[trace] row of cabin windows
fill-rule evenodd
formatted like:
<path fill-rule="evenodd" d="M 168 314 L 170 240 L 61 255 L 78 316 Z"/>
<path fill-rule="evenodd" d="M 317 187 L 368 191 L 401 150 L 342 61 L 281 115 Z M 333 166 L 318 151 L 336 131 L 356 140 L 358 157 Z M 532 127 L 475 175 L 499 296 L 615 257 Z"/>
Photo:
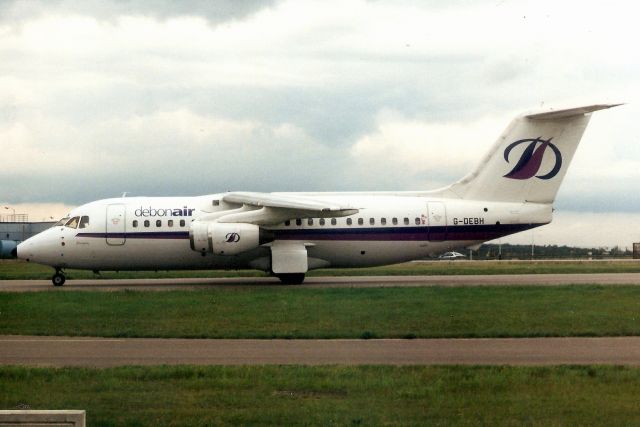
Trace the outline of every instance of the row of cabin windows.
<path fill-rule="evenodd" d="M 394 217 L 390 220 L 392 225 L 399 225 L 399 219 Z M 318 224 L 321 226 L 325 226 L 327 221 L 323 218 L 318 219 Z M 315 222 L 314 218 L 307 218 L 307 225 L 313 226 Z M 410 219 L 406 216 L 403 220 L 403 225 L 410 225 Z M 384 218 L 380 218 L 380 225 L 387 225 L 387 218 L 382 217 Z M 301 227 L 303 220 L 299 218 L 295 220 L 295 225 L 300 226 Z M 330 225 L 337 225 L 337 218 L 330 218 Z M 353 225 L 353 218 L 346 218 L 346 225 Z M 364 218 L 357 218 L 357 225 L 364 225 Z M 376 225 L 376 218 L 369 218 L 369 225 Z M 421 219 L 417 216 L 414 220 L 415 225 L 421 225 Z M 284 222 L 284 226 L 291 226 L 291 219 Z"/>
<path fill-rule="evenodd" d="M 150 227 L 151 223 L 150 220 L 144 220 L 142 225 L 146 228 Z M 171 220 L 167 220 L 167 226 L 169 227 L 173 227 L 174 225 L 174 220 L 170 219 Z M 137 220 L 133 220 L 132 224 L 133 228 L 137 228 L 139 225 L 139 221 Z M 184 219 L 179 220 L 179 226 L 181 227 L 185 227 L 186 223 Z M 155 226 L 158 227 L 162 227 L 162 220 L 156 220 L 155 222 Z"/>

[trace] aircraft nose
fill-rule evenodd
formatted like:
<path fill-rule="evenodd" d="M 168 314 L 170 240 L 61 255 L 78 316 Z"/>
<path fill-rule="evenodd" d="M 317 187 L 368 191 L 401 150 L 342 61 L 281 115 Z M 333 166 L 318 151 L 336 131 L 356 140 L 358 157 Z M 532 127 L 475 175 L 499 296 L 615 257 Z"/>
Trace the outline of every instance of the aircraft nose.
<path fill-rule="evenodd" d="M 29 261 L 27 253 L 28 251 L 27 249 L 28 241 L 24 241 L 26 242 L 19 243 L 16 248 L 14 248 L 16 258 L 23 259 Z"/>
<path fill-rule="evenodd" d="M 17 258 L 30 262 L 49 265 L 53 262 L 57 262 L 60 260 L 56 257 L 61 256 L 60 250 L 56 250 L 59 243 L 57 243 L 56 236 L 47 230 L 28 239 L 17 245 L 16 252 Z"/>
<path fill-rule="evenodd" d="M 39 254 L 38 248 L 40 247 L 34 243 L 33 237 L 23 242 L 19 243 L 15 249 L 17 258 L 29 262 L 31 261 L 38 262 L 37 257 Z"/>

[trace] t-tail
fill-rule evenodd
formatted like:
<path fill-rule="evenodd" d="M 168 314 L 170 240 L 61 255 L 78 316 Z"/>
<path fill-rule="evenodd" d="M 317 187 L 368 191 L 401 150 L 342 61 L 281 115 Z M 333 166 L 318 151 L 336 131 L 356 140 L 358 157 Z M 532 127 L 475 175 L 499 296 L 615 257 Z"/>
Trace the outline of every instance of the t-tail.
<path fill-rule="evenodd" d="M 469 200 L 481 200 L 505 202 L 525 202 L 549 204 L 553 202 L 588 123 L 592 112 L 613 107 L 622 104 L 600 104 L 574 108 L 522 115 L 513 120 L 474 171 L 455 183 L 441 190 L 442 195 Z"/>

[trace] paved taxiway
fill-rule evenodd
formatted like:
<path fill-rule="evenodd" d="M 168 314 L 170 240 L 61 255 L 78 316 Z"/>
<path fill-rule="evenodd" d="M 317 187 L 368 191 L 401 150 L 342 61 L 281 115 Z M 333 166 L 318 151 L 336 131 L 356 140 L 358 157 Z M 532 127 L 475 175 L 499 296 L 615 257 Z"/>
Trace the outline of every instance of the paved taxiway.
<path fill-rule="evenodd" d="M 50 366 L 75 366 L 106 367 L 124 365 L 196 364 L 201 365 L 294 364 L 312 365 L 335 364 L 388 364 L 392 365 L 433 364 L 531 365 L 592 364 L 640 365 L 640 337 L 595 338 L 465 339 L 418 339 L 410 340 L 392 339 L 370 340 L 263 340 L 129 339 L 0 336 L 0 364 Z"/>
<path fill-rule="evenodd" d="M 500 286 L 517 285 L 521 286 L 538 285 L 550 286 L 575 284 L 622 285 L 640 285 L 640 273 L 600 273 L 598 274 L 545 274 L 469 275 L 409 276 L 346 276 L 308 277 L 302 285 L 288 285 L 287 288 L 373 287 L 409 287 L 432 286 L 487 286 L 496 285 Z M 77 291 L 81 290 L 100 291 L 114 291 L 128 289 L 151 291 L 176 290 L 194 290 L 212 288 L 236 288 L 248 286 L 274 287 L 283 285 L 275 278 L 265 277 L 263 278 L 183 278 L 161 279 L 106 279 L 84 280 L 68 280 L 63 287 L 54 287 L 49 280 L 10 280 L 0 281 L 0 292 L 19 292 L 52 290 L 61 291 Z"/>

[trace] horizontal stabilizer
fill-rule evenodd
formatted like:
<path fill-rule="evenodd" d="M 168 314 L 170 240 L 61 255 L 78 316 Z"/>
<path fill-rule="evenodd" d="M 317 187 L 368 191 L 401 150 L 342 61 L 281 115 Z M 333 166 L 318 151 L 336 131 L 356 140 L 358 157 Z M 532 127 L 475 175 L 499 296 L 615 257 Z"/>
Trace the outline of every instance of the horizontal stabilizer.
<path fill-rule="evenodd" d="M 537 120 L 548 120 L 566 118 L 591 113 L 595 111 L 606 109 L 618 106 L 623 104 L 599 104 L 574 108 L 563 109 L 559 110 L 553 110 L 545 112 L 535 113 L 526 115 L 527 118 Z"/>

